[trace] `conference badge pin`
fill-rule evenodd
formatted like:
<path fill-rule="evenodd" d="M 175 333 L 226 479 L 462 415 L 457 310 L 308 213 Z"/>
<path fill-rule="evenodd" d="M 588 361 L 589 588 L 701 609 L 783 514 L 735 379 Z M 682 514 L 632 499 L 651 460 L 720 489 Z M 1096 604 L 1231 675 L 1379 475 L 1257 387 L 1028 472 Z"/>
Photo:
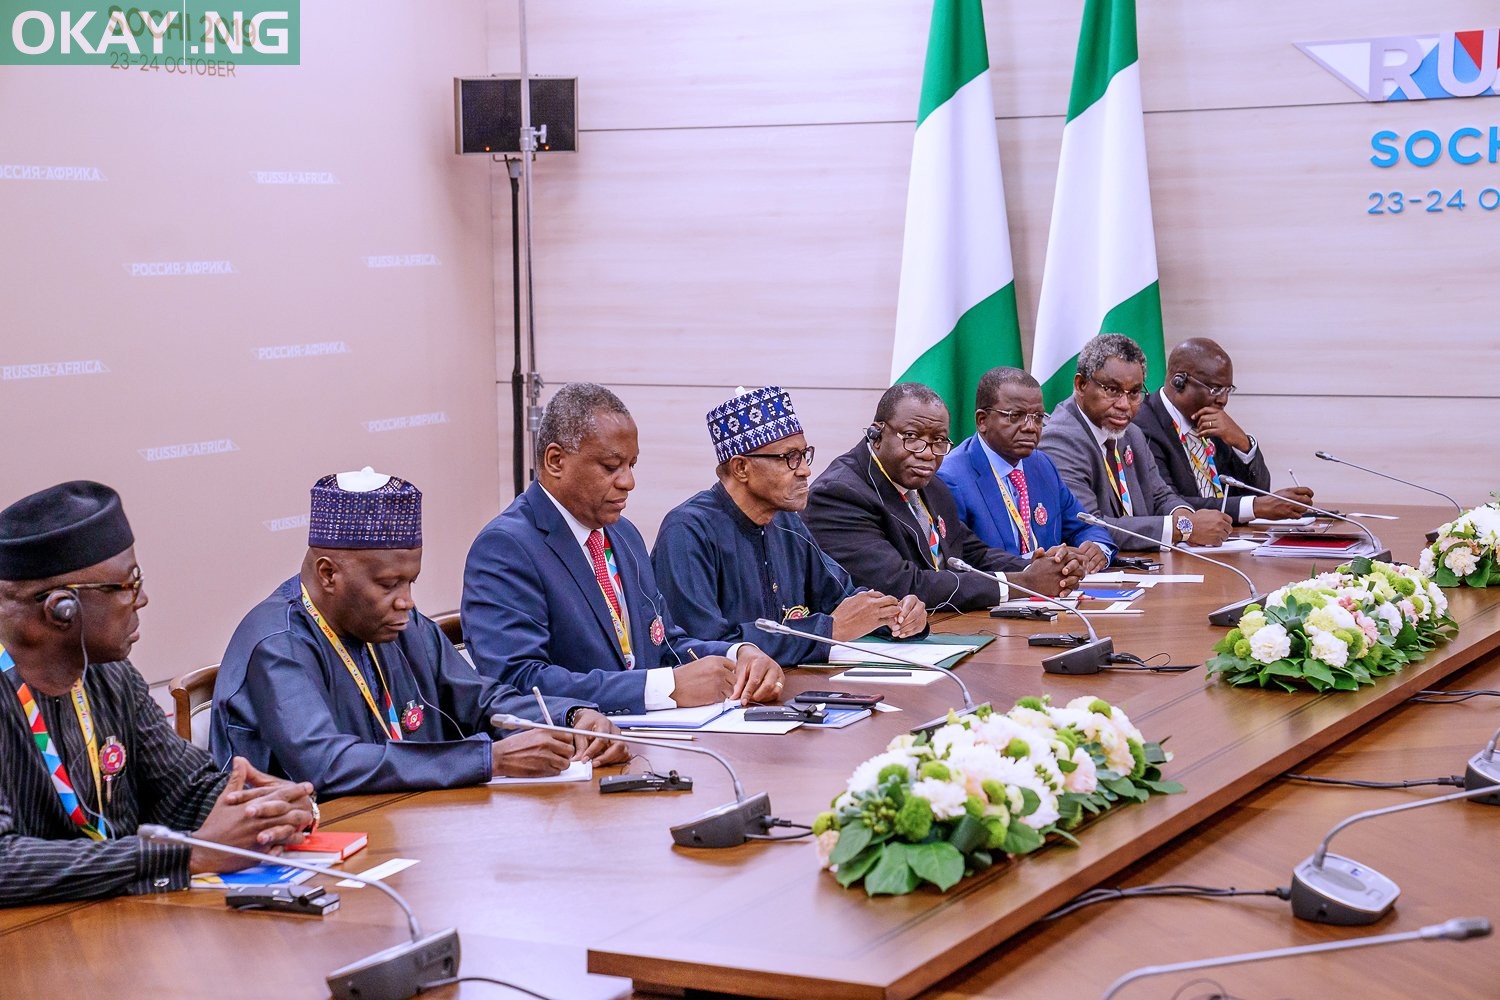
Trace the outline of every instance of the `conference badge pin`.
<path fill-rule="evenodd" d="M 805 618 L 810 614 L 810 610 L 807 606 L 799 605 L 785 610 L 783 622 Z"/>
<path fill-rule="evenodd" d="M 940 536 L 945 539 L 947 534 L 946 524 L 943 516 L 939 515 L 937 522 L 938 531 Z"/>
<path fill-rule="evenodd" d="M 665 636 L 663 620 L 661 616 L 657 615 L 652 621 L 649 628 L 649 636 L 653 644 L 660 647 L 664 642 Z"/>
<path fill-rule="evenodd" d="M 1033 517 L 1035 523 L 1040 526 L 1044 526 L 1047 524 L 1049 515 L 1046 509 L 1042 504 L 1038 503 L 1034 508 Z"/>
<path fill-rule="evenodd" d="M 401 715 L 401 726 L 405 732 L 412 733 L 419 729 L 422 724 L 424 717 L 423 708 L 412 700 L 406 706 Z"/>
<path fill-rule="evenodd" d="M 1124 461 L 1127 466 L 1133 465 L 1134 460 L 1133 455 L 1133 450 L 1131 446 L 1127 445 L 1124 455 Z"/>
<path fill-rule="evenodd" d="M 123 771 L 126 761 L 126 752 L 124 747 L 115 737 L 111 736 L 107 740 L 100 752 L 100 770 L 105 778 L 112 778 Z"/>

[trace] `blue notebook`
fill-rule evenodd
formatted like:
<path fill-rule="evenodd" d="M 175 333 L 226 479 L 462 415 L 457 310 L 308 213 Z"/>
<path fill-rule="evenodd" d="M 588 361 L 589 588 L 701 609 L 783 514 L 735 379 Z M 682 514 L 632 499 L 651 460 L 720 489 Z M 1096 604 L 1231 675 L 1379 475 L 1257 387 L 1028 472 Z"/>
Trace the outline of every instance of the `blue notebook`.
<path fill-rule="evenodd" d="M 197 888 L 208 888 L 227 889 L 250 886 L 271 886 L 299 884 L 311 878 L 315 873 L 285 865 L 259 864 L 239 871 L 219 874 L 197 874 L 192 877 L 192 887 Z"/>

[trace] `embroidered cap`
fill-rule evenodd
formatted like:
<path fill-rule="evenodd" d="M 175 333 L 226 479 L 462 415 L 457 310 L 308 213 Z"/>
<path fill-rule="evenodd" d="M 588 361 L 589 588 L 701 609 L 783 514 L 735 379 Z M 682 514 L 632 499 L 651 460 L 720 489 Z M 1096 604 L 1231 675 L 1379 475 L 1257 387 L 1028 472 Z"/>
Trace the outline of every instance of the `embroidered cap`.
<path fill-rule="evenodd" d="M 311 506 L 308 543 L 310 547 L 336 549 L 407 549 L 421 547 L 421 492 L 413 485 L 399 478 L 377 473 L 367 466 L 362 471 L 325 476 L 311 487 Z"/>
<path fill-rule="evenodd" d="M 48 488 L 21 499 L 0 512 L 0 579 L 15 581 L 37 580 L 69 573 L 108 560 L 131 546 L 135 540 L 116 490 L 94 481 L 72 481 Z"/>
<path fill-rule="evenodd" d="M 719 463 L 804 431 L 787 392 L 777 385 L 747 391 L 741 388 L 736 395 L 709 412 L 706 419 L 715 451 L 716 459 Z"/>

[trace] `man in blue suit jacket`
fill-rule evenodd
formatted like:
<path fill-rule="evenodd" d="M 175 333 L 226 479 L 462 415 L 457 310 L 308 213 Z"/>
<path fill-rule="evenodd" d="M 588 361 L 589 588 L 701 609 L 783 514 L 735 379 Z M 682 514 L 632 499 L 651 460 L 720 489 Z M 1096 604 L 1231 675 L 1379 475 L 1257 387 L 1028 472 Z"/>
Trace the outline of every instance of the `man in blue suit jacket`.
<path fill-rule="evenodd" d="M 996 367 L 981 377 L 976 394 L 976 434 L 957 446 L 936 473 L 950 488 L 962 520 L 985 544 L 1023 555 L 1065 543 L 1078 549 L 1087 573 L 1106 568 L 1116 550 L 1107 531 L 1077 519 L 1082 507 L 1061 480 L 1050 458 L 1036 450 L 1046 414 L 1039 382 L 1019 368 Z"/>
<path fill-rule="evenodd" d="M 706 642 L 688 637 L 672 620 L 639 530 L 622 517 L 639 451 L 636 426 L 622 402 L 610 390 L 588 383 L 569 383 L 550 401 L 538 431 L 537 481 L 478 534 L 466 561 L 461 614 L 465 641 L 479 671 L 525 690 L 535 686 L 546 694 L 592 702 L 608 714 L 707 704 L 726 699 L 773 701 L 784 687 L 780 667 L 749 643 Z"/>

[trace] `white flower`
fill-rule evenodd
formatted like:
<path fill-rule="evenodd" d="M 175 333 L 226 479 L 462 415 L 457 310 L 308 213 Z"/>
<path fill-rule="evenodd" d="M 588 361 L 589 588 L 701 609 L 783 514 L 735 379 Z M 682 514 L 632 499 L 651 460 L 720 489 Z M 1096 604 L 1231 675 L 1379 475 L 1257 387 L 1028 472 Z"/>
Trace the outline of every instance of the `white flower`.
<path fill-rule="evenodd" d="M 947 761 L 948 765 L 957 772 L 967 793 L 983 798 L 983 783 L 990 780 L 1004 782 L 1013 771 L 1008 759 L 1002 757 L 995 748 L 983 745 L 976 745 L 955 750 Z"/>
<path fill-rule="evenodd" d="M 1348 661 L 1348 645 L 1336 635 L 1330 632 L 1318 632 L 1313 636 L 1311 648 L 1312 655 L 1316 658 L 1333 667 L 1343 667 Z"/>
<path fill-rule="evenodd" d="M 1005 714 L 1006 718 L 1025 729 L 1034 730 L 1049 736 L 1056 730 L 1056 725 L 1046 711 L 1017 706 Z"/>
<path fill-rule="evenodd" d="M 948 819 L 960 816 L 965 812 L 965 803 L 968 793 L 962 784 L 934 779 L 920 779 L 912 785 L 910 793 L 927 801 L 931 806 L 935 819 Z"/>
<path fill-rule="evenodd" d="M 939 759 L 945 759 L 953 749 L 973 746 L 978 740 L 978 734 L 963 724 L 948 724 L 934 732 L 931 739 L 931 746 Z"/>
<path fill-rule="evenodd" d="M 1243 636 L 1248 639 L 1267 624 L 1267 619 L 1263 611 L 1256 611 L 1243 614 L 1238 625 Z"/>
<path fill-rule="evenodd" d="M 1257 632 L 1250 641 L 1252 658 L 1259 662 L 1269 664 L 1290 655 L 1290 638 L 1284 626 L 1279 624 L 1269 624 Z"/>
<path fill-rule="evenodd" d="M 911 754 L 903 750 L 893 750 L 874 756 L 856 767 L 848 782 L 847 788 L 850 793 L 858 794 L 873 791 L 877 785 L 880 772 L 888 765 L 898 764 L 904 767 L 912 777 L 915 777 L 915 761 Z"/>
<path fill-rule="evenodd" d="M 1355 627 L 1355 619 L 1349 610 L 1339 604 L 1331 603 L 1313 611 L 1306 619 L 1306 626 L 1309 632 L 1324 631 L 1331 631 Z"/>
<path fill-rule="evenodd" d="M 1422 550 L 1419 556 L 1418 569 L 1425 575 L 1432 575 L 1435 571 L 1435 557 L 1430 547 Z"/>
<path fill-rule="evenodd" d="M 1026 773 L 1020 769 L 1005 783 L 1013 789 L 1028 789 L 1035 793 L 1040 800 L 1040 804 L 1035 812 L 1022 818 L 1022 822 L 1034 829 L 1042 829 L 1056 822 L 1060 816 L 1058 809 L 1056 795 L 1044 782 L 1033 773 Z M 1012 800 L 1013 811 L 1019 813 L 1021 805 L 1019 795 L 1013 793 Z"/>
<path fill-rule="evenodd" d="M 1443 565 L 1460 577 L 1467 576 L 1475 571 L 1480 558 L 1468 545 L 1454 545 L 1444 556 L 1442 561 Z"/>
<path fill-rule="evenodd" d="M 815 839 L 815 844 L 819 861 L 820 867 L 825 869 L 830 867 L 830 857 L 837 844 L 840 834 L 838 830 L 829 829 L 818 835 Z"/>
<path fill-rule="evenodd" d="M 1386 624 L 1387 634 L 1394 635 L 1398 633 L 1402 626 L 1402 619 L 1400 610 L 1396 606 L 1382 602 L 1371 609 L 1371 614 Z"/>
<path fill-rule="evenodd" d="M 1097 787 L 1097 769 L 1091 756 L 1084 748 L 1080 747 L 1073 753 L 1071 760 L 1077 767 L 1063 778 L 1065 791 L 1085 794 L 1092 793 Z"/>

